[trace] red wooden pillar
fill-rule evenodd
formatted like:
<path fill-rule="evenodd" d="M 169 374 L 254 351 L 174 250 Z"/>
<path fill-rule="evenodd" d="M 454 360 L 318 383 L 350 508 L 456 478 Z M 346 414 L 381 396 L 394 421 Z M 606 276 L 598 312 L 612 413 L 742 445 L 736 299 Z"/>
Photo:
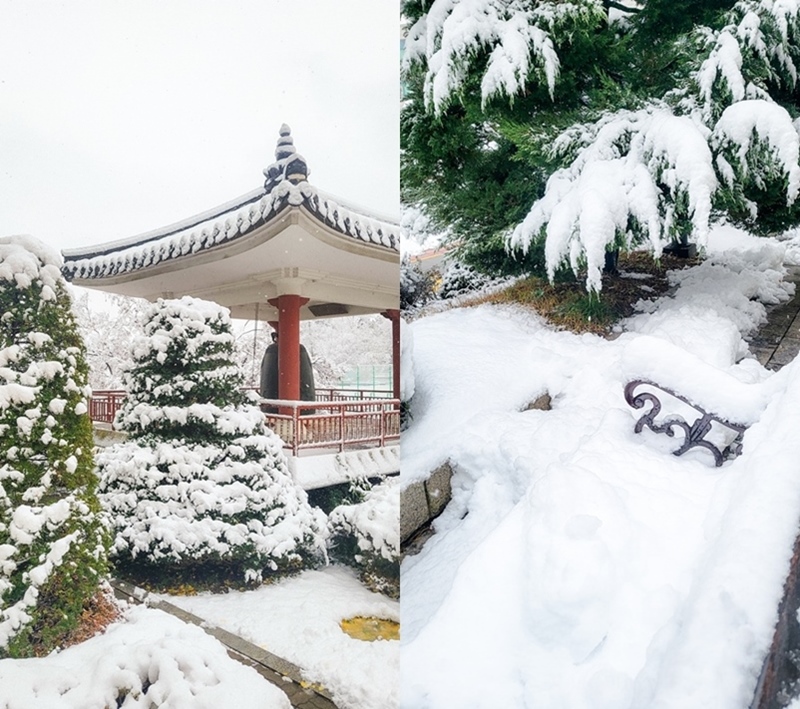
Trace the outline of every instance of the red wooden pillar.
<path fill-rule="evenodd" d="M 293 400 L 300 400 L 300 341 L 299 337 L 300 309 L 309 299 L 293 294 L 286 294 L 267 301 L 279 310 L 278 333 L 278 394 L 280 399 Z"/>
<path fill-rule="evenodd" d="M 391 321 L 392 327 L 392 352 L 393 374 L 393 398 L 400 399 L 400 311 L 395 309 L 390 309 L 382 312 L 382 315 Z"/>

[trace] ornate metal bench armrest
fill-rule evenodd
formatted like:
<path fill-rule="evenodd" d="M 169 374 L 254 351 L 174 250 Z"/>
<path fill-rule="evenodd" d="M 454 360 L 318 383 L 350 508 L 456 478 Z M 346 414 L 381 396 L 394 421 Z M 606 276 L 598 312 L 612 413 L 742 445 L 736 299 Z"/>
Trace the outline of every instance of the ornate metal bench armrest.
<path fill-rule="evenodd" d="M 684 443 L 672 454 L 679 456 L 696 446 L 710 451 L 714 457 L 717 468 L 725 461 L 734 458 L 741 454 L 743 437 L 747 426 L 730 422 L 706 411 L 682 396 L 666 388 L 647 380 L 633 380 L 626 385 L 624 392 L 626 402 L 635 409 L 643 409 L 647 403 L 652 404 L 652 408 L 641 416 L 635 426 L 634 431 L 639 434 L 646 426 L 656 433 L 663 433 L 673 438 L 676 429 L 683 430 L 685 437 Z M 657 394 L 647 391 L 635 395 L 635 389 L 641 385 L 645 385 L 659 390 L 679 400 L 699 413 L 699 417 L 690 425 L 680 416 L 669 416 L 660 424 L 655 421 L 662 408 L 662 404 Z M 713 442 L 704 439 L 711 430 L 713 421 L 736 433 L 735 438 L 723 449 L 718 448 Z"/>

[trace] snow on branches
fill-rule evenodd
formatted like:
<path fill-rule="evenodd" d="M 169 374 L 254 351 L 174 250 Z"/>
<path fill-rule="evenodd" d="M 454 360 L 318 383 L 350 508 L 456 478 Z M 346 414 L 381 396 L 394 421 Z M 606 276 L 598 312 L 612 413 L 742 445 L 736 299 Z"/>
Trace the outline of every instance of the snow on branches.
<path fill-rule="evenodd" d="M 599 27 L 604 21 L 606 14 L 601 0 L 573 0 L 569 2 L 544 2 L 537 0 L 434 0 L 427 12 L 409 29 L 405 58 L 407 68 L 418 61 L 426 65 L 425 90 L 426 104 L 438 114 L 442 112 L 462 88 L 473 64 L 480 65 L 482 102 L 503 95 L 513 100 L 532 78 L 546 85 L 552 96 L 559 73 L 560 64 L 553 36 L 565 35 L 575 26 Z"/>
<path fill-rule="evenodd" d="M 769 98 L 769 85 L 793 88 L 797 81 L 798 40 L 800 36 L 798 13 L 800 5 L 796 0 L 744 0 L 737 3 L 727 15 L 727 23 L 719 30 L 703 27 L 697 28 L 701 62 L 694 74 L 693 79 L 706 122 L 718 118 L 720 112 L 731 103 L 754 98 Z"/>
<path fill-rule="evenodd" d="M 509 249 L 527 252 L 533 241 L 544 235 L 548 274 L 552 279 L 558 267 L 567 262 L 575 272 L 586 266 L 586 288 L 599 292 L 605 250 L 647 243 L 657 257 L 668 242 L 692 242 L 704 247 L 714 209 L 727 210 L 735 219 L 744 214 L 753 222 L 759 217 L 759 202 L 767 193 L 781 192 L 786 206 L 794 204 L 800 187 L 797 128 L 788 112 L 769 97 L 769 83 L 793 87 L 796 82 L 797 27 L 800 3 L 763 1 L 738 3 L 729 14 L 730 24 L 718 32 L 700 27 L 705 54 L 688 85 L 675 90 L 672 94 L 637 111 L 621 110 L 603 115 L 599 120 L 569 129 L 554 142 L 553 154 L 574 155 L 570 165 L 552 173 L 544 194 L 506 240 Z"/>
<path fill-rule="evenodd" d="M 128 399 L 118 415 L 117 424 L 131 436 L 129 441 L 104 450 L 98 457 L 101 480 L 101 500 L 109 515 L 116 535 L 112 551 L 119 565 L 163 585 L 178 579 L 195 584 L 220 581 L 241 584 L 258 584 L 263 574 L 315 564 L 325 555 L 321 533 L 324 520 L 309 506 L 305 492 L 292 481 L 280 439 L 266 427 L 259 407 L 241 392 L 242 376 L 232 363 L 233 339 L 228 311 L 216 305 L 187 297 L 174 301 L 159 300 L 146 315 L 145 334 L 133 347 L 134 366 L 128 376 Z"/>
<path fill-rule="evenodd" d="M 765 189 L 769 179 L 785 181 L 786 203 L 791 204 L 796 200 L 800 186 L 800 137 L 791 117 L 785 109 L 777 104 L 759 100 L 749 100 L 736 103 L 726 108 L 715 127 L 712 142 L 717 152 L 716 165 L 722 178 L 729 187 L 735 189 L 742 181 L 753 180 L 758 188 Z"/>
<path fill-rule="evenodd" d="M 28 656 L 53 650 L 75 626 L 87 601 L 95 594 L 106 568 L 106 535 L 100 519 L 92 452 L 92 434 L 86 403 L 89 394 L 84 349 L 70 310 L 70 300 L 60 273 L 60 256 L 32 237 L 8 237 L 0 240 L 0 397 L 0 656 Z"/>
<path fill-rule="evenodd" d="M 525 220 L 515 229 L 509 240 L 509 247 L 526 250 L 545 228 L 548 271 L 551 278 L 560 263 L 567 259 L 575 272 L 584 264 L 588 267 L 587 287 L 598 292 L 601 287 L 601 274 L 606 248 L 615 244 L 629 247 L 646 239 L 655 253 L 659 254 L 673 231 L 677 217 L 682 216 L 690 220 L 696 237 L 702 242 L 707 234 L 712 194 L 718 185 L 704 127 L 689 117 L 675 116 L 667 106 L 652 106 L 641 111 L 614 113 L 590 126 L 581 134 L 562 137 L 555 149 L 563 148 L 564 143 L 580 141 L 584 146 L 568 168 L 557 171 L 549 179 L 545 195 L 535 203 Z M 676 215 L 676 204 L 684 213 Z"/>
<path fill-rule="evenodd" d="M 650 41 L 648 23 L 669 10 L 669 3 L 638 3 L 632 22 L 614 26 L 604 12 L 609 2 L 537 2 L 533 0 L 435 0 L 410 28 L 405 67 L 407 78 L 422 83 L 426 109 L 439 116 L 470 86 L 485 107 L 489 99 L 503 95 L 511 103 L 539 84 L 552 89 L 559 81 L 585 87 L 578 99 L 533 110 L 527 135 L 516 126 L 521 118 L 508 107 L 509 125 L 502 127 L 502 110 L 494 103 L 489 119 L 517 150 L 509 153 L 530 164 L 532 186 L 544 171 L 550 175 L 544 193 L 538 193 L 526 218 L 520 224 L 503 226 L 508 251 L 530 254 L 532 242 L 544 239 L 547 270 L 551 278 L 559 267 L 587 268 L 586 287 L 599 292 L 604 251 L 646 243 L 657 256 L 668 242 L 704 244 L 712 220 L 721 218 L 762 231 L 782 229 L 798 221 L 798 132 L 793 120 L 800 54 L 800 0 L 739 0 L 720 12 L 698 10 L 687 28 Z M 575 65 L 569 78 L 561 75 L 574 27 L 591 27 L 598 33 L 615 32 L 611 46 L 637 50 L 656 77 L 643 76 L 634 58 L 599 49 L 600 65 Z M 418 65 L 424 66 L 424 77 L 411 71 Z"/>

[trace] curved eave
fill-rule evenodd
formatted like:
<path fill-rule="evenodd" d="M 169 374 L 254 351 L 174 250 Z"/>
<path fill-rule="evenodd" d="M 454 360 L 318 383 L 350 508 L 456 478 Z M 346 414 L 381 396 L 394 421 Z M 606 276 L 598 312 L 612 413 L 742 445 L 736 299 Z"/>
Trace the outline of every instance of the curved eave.
<path fill-rule="evenodd" d="M 358 213 L 320 192 L 306 182 L 296 185 L 283 181 L 271 191 L 257 190 L 219 207 L 173 225 L 135 237 L 89 248 L 64 250 L 64 277 L 76 284 L 98 287 L 137 277 L 146 277 L 157 267 L 208 252 L 216 252 L 227 244 L 232 245 L 268 224 L 274 223 L 287 211 L 301 211 L 329 237 L 342 239 L 340 248 L 361 250 L 363 246 L 378 258 L 399 259 L 399 225 L 383 221 Z"/>

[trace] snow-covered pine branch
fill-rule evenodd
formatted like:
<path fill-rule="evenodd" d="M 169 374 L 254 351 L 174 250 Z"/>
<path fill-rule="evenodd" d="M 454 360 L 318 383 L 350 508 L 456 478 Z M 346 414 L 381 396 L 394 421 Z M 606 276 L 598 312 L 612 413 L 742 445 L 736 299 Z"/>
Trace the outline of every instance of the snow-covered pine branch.
<path fill-rule="evenodd" d="M 791 204 L 796 200 L 800 186 L 800 137 L 789 113 L 781 105 L 761 100 L 749 100 L 736 103 L 726 108 L 715 127 L 712 141 L 716 154 L 716 164 L 721 177 L 729 188 L 734 189 L 743 182 L 753 181 L 759 189 L 765 189 L 769 178 L 785 180 L 786 203 Z"/>
<path fill-rule="evenodd" d="M 600 0 L 571 0 L 567 2 L 550 2 L 538 0 L 434 0 L 427 12 L 409 28 L 404 59 L 406 70 L 418 62 L 426 69 L 424 91 L 427 105 L 439 115 L 462 90 L 467 77 L 477 64 L 481 77 L 481 95 L 483 103 L 497 96 L 506 96 L 512 101 L 532 79 L 546 86 L 552 97 L 558 77 L 560 65 L 556 47 L 578 27 L 599 28 L 606 20 L 606 10 Z"/>
<path fill-rule="evenodd" d="M 726 106 L 747 99 L 769 99 L 769 86 L 780 86 L 787 89 L 793 89 L 797 81 L 798 39 L 800 35 L 798 12 L 800 5 L 796 0 L 741 0 L 728 12 L 725 26 L 717 30 L 700 26 L 696 31 L 701 60 L 693 76 L 694 90 L 697 94 L 705 123 L 717 119 Z"/>
<path fill-rule="evenodd" d="M 669 241 L 689 241 L 704 246 L 714 207 L 757 220 L 759 206 L 754 196 L 775 190 L 784 194 L 785 205 L 791 206 L 797 198 L 800 175 L 798 163 L 798 131 L 788 112 L 772 100 L 767 90 L 770 84 L 793 87 L 796 81 L 797 30 L 800 2 L 740 1 L 729 14 L 730 23 L 717 33 L 705 28 L 705 55 L 688 86 L 672 92 L 670 101 L 653 102 L 639 111 L 620 110 L 566 131 L 553 145 L 554 154 L 573 155 L 572 163 L 551 175 L 544 194 L 506 240 L 509 249 L 527 252 L 534 240 L 544 237 L 549 278 L 564 263 L 575 271 L 587 267 L 586 287 L 599 292 L 605 250 L 648 242 L 656 257 Z"/>
<path fill-rule="evenodd" d="M 605 250 L 614 245 L 631 247 L 646 241 L 657 255 L 682 223 L 688 221 L 695 239 L 702 244 L 707 233 L 712 196 L 717 184 L 706 127 L 689 117 L 676 115 L 666 104 L 655 104 L 636 112 L 624 111 L 612 114 L 585 129 L 581 136 L 585 145 L 569 167 L 555 172 L 548 181 L 545 195 L 534 204 L 528 215 L 509 237 L 509 248 L 526 251 L 534 240 L 545 234 L 548 271 L 550 278 L 565 260 L 576 271 L 583 266 L 587 267 L 587 288 L 599 292 Z"/>

